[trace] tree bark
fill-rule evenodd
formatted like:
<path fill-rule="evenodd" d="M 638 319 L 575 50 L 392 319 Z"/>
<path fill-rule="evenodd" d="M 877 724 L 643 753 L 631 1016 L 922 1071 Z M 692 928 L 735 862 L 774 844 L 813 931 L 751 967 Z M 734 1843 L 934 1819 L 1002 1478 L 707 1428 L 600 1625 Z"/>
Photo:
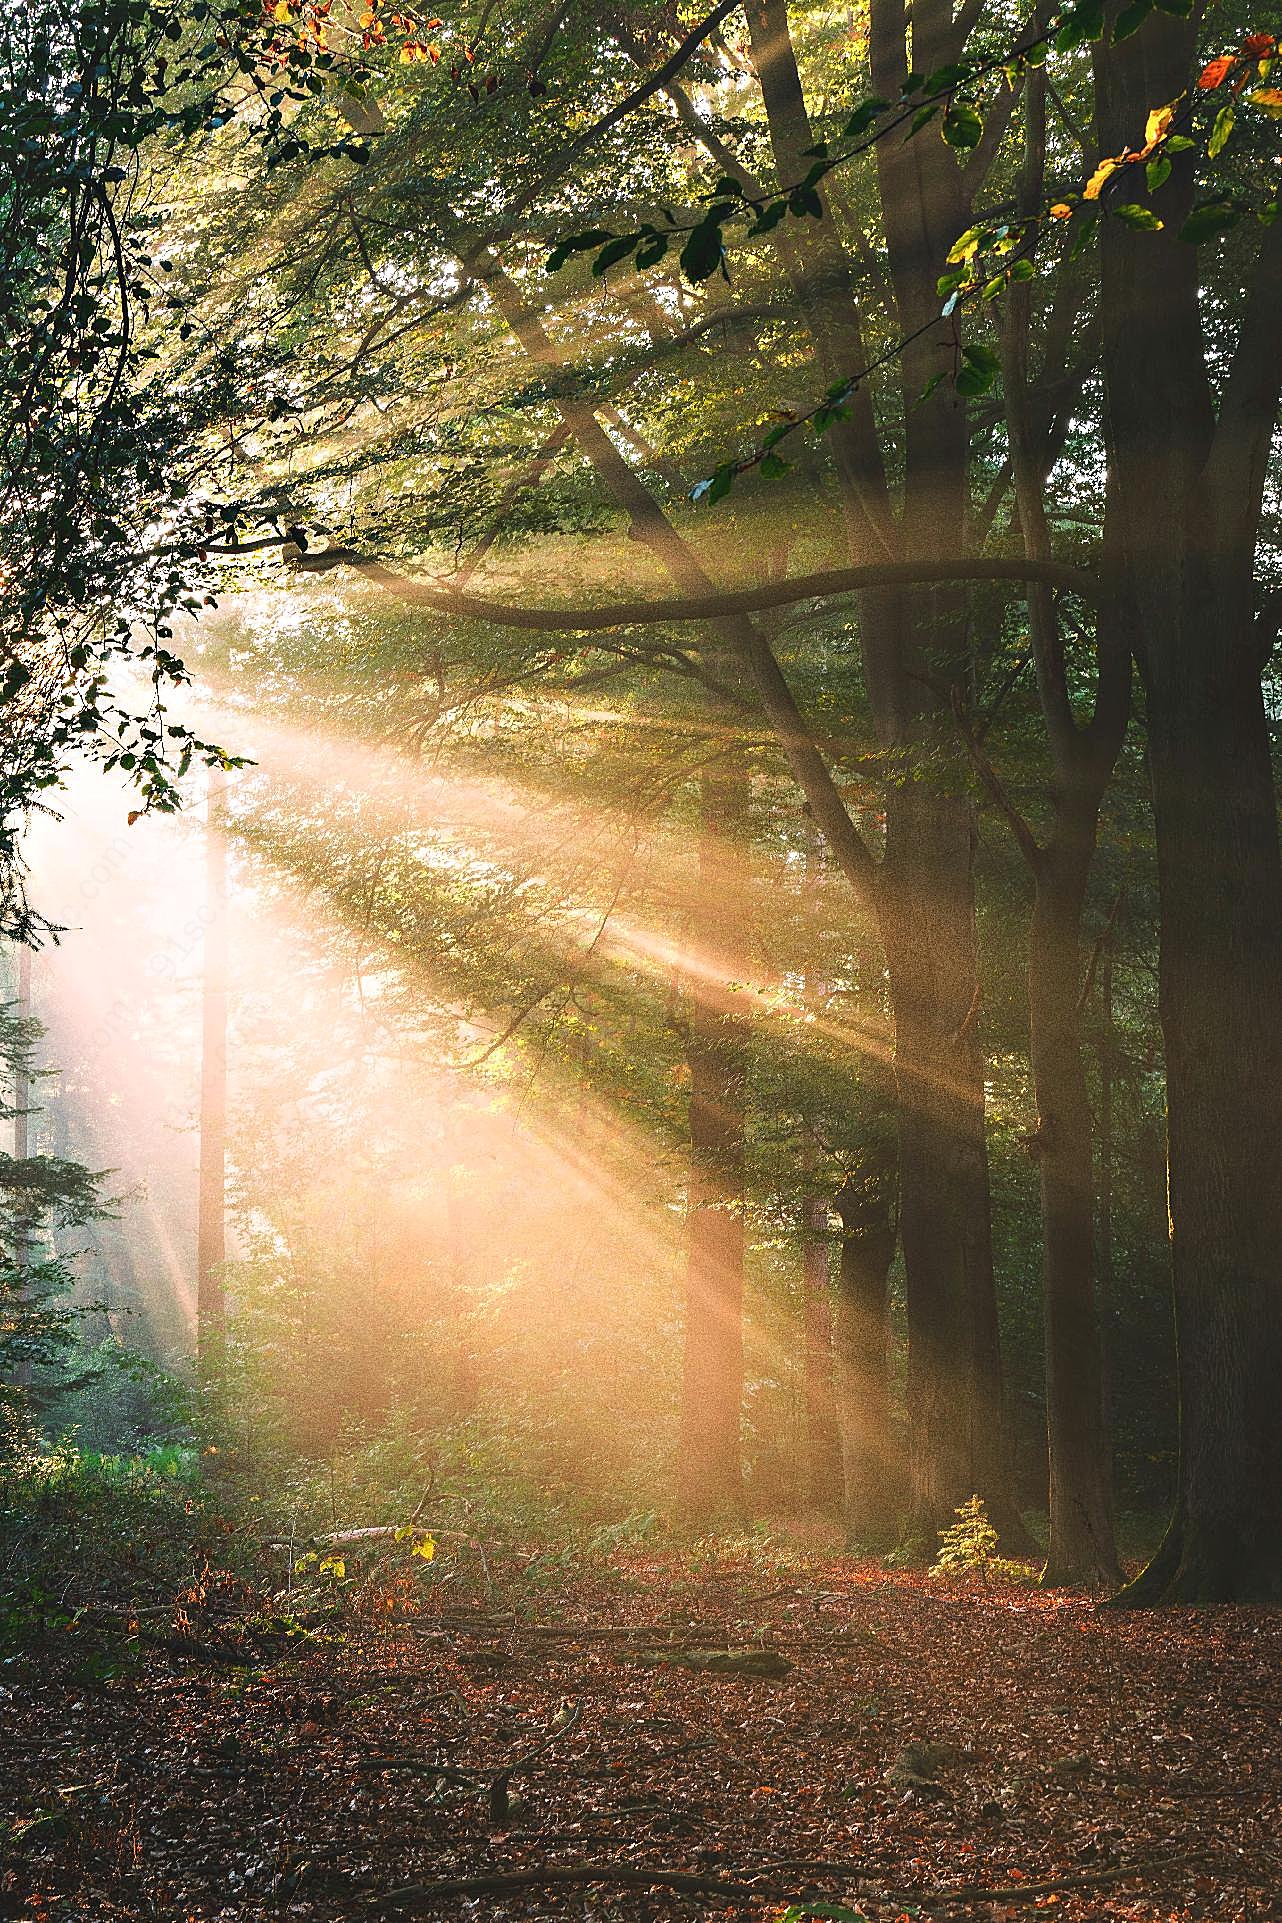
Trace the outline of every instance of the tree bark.
<path fill-rule="evenodd" d="M 1028 950 L 1029 1050 L 1040 1119 L 1030 1143 L 1041 1177 L 1049 1534 L 1044 1583 L 1104 1590 L 1120 1580 L 1113 1525 L 1110 1451 L 1104 1416 L 1102 1366 L 1096 1303 L 1092 1131 L 1080 1019 L 1081 934 L 1102 799 L 1126 731 L 1130 693 L 1129 653 L 1115 606 L 1097 615 L 1094 706 L 1088 721 L 1079 723 L 1072 704 L 1060 614 L 1045 583 L 1029 592 L 1029 632 L 1050 765 L 1050 831 L 1043 847 L 1012 804 L 972 736 L 973 756 L 1030 869 L 1035 886 Z M 1032 296 L 1028 283 L 1016 283 L 1008 291 L 1002 341 L 1007 430 L 1019 528 L 1026 556 L 1045 560 L 1052 554 L 1045 490 L 1055 459 L 1055 438 L 1034 413 L 1029 366 Z M 1021 207 L 1030 217 L 1041 203 L 1045 183 L 1046 79 L 1039 70 L 1027 78 Z M 1117 507 L 1114 489 L 1106 501 L 1106 519 Z"/>
<path fill-rule="evenodd" d="M 1090 801 L 1074 846 L 1061 843 L 1047 851 L 1039 865 L 1029 941 L 1030 1048 L 1038 1108 L 1038 1125 L 1032 1144 L 1040 1174 L 1043 1216 L 1045 1351 L 1049 1477 L 1049 1540 L 1043 1580 L 1048 1586 L 1114 1589 L 1122 1577 L 1115 1546 L 1110 1453 L 1104 1415 L 1102 1360 L 1095 1289 L 1094 1191 L 1091 1118 L 1079 1014 L 1080 932 L 1094 838 L 1095 804 Z"/>
<path fill-rule="evenodd" d="M 822 1197 L 807 1196 L 803 1206 L 802 1254 L 803 1336 L 803 1390 L 805 1457 L 805 1497 L 808 1508 L 826 1516 L 839 1513 L 842 1506 L 842 1468 L 836 1409 L 832 1300 L 829 1272 L 831 1237 L 828 1222 L 828 1206 Z"/>
<path fill-rule="evenodd" d="M 896 1036 L 895 1065 L 899 1127 L 899 1232 L 904 1252 L 906 1305 L 909 1334 L 907 1401 L 911 1529 L 930 1540 L 960 1502 L 978 1491 L 1011 1529 L 1002 1446 L 1001 1391 L 989 1210 L 982 1071 L 975 1031 L 978 1002 L 972 884 L 973 832 L 968 809 L 948 806 L 916 784 L 897 807 L 906 846 L 893 897 L 883 898 L 883 922 Z"/>
<path fill-rule="evenodd" d="M 979 1490 L 1013 1543 L 1023 1546 L 1024 1530 L 1009 1489 L 991 1239 L 983 1062 L 975 1037 L 979 990 L 973 883 L 973 820 L 965 796 L 938 792 L 927 780 L 899 777 L 950 740 L 949 698 L 938 682 L 965 687 L 967 663 L 963 595 L 954 585 L 933 593 L 869 591 L 861 599 L 861 641 L 870 702 L 880 742 L 896 763 L 886 790 L 887 838 L 877 897 L 893 1009 L 900 1140 L 900 1217 L 906 1276 L 911 1527 L 930 1538 L 963 1499 Z M 918 565 L 966 542 L 969 441 L 965 409 L 950 392 L 921 398 L 938 367 L 940 341 L 929 337 L 905 351 L 902 373 L 905 433 L 903 505 L 893 513 L 870 393 L 862 383 L 832 436 L 852 561 L 888 553 Z M 966 199 L 956 159 L 942 142 L 889 142 L 877 148 L 889 266 L 899 327 L 907 334 L 938 313 L 938 267 L 963 225 Z M 850 263 L 830 218 L 810 227 L 784 256 L 826 381 L 847 377 L 864 364 L 863 331 Z M 791 37 L 787 0 L 752 0 L 747 14 L 778 176 L 785 181 L 803 175 L 813 136 Z M 874 85 L 897 92 L 906 73 L 906 20 L 898 0 L 876 0 L 873 11 Z M 942 46 L 944 12 L 927 4 L 913 26 L 914 62 L 927 72 L 954 56 Z"/>
<path fill-rule="evenodd" d="M 696 1526 L 742 1517 L 741 1415 L 743 1387 L 744 1141 L 747 1062 L 751 1028 L 743 997 L 731 985 L 743 976 L 743 922 L 737 906 L 741 891 L 731 858 L 736 830 L 744 827 L 747 810 L 746 776 L 739 766 L 715 759 L 700 774 L 697 877 L 692 945 L 699 968 L 690 975 L 687 1024 L 690 1156 L 688 1185 L 686 1310 L 677 1473 L 677 1507 L 685 1523 Z"/>
<path fill-rule="evenodd" d="M 31 1091 L 28 1054 L 23 1048 L 18 1055 L 14 1076 L 13 1153 L 15 1162 L 24 1163 L 31 1155 Z M 31 1256 L 31 1221 L 26 1209 L 20 1204 L 15 1226 L 13 1260 L 16 1279 L 16 1309 L 20 1319 L 29 1291 L 29 1271 Z M 17 988 L 16 1011 L 20 1018 L 29 1021 L 33 1013 L 32 982 L 32 950 L 27 944 L 19 944 L 17 952 Z M 29 1392 L 34 1384 L 31 1360 L 25 1357 L 17 1364 L 15 1382 L 18 1389 Z"/>
<path fill-rule="evenodd" d="M 1169 1196 L 1181 1426 L 1176 1512 L 1159 1554 L 1121 1599 L 1130 1602 L 1282 1601 L 1282 1015 L 1282 866 L 1268 724 L 1260 687 L 1263 648 L 1252 581 L 1264 486 L 1282 389 L 1282 231 L 1257 229 L 1235 342 L 1218 342 L 1214 385 L 1206 346 L 1197 250 L 1177 237 L 1195 190 L 1192 154 L 1178 156 L 1154 207 L 1165 225 L 1142 250 L 1122 221 L 1104 220 L 1100 237 L 1103 361 L 1111 459 L 1123 517 L 1113 565 L 1135 612 L 1134 648 L 1146 695 L 1161 917 L 1159 1000 L 1167 1069 Z M 1117 153 L 1122 129 L 1143 128 L 1146 111 L 1186 89 L 1198 54 L 1196 24 L 1155 15 L 1136 36 L 1097 52 L 1097 123 L 1102 153 Z"/>
<path fill-rule="evenodd" d="M 1227 658 L 1219 663 L 1203 648 L 1199 690 L 1173 684 L 1169 661 L 1154 677 L 1148 707 L 1161 910 L 1160 1009 L 1167 1064 L 1169 1191 L 1180 1410 L 1180 1458 L 1175 1518 L 1157 1558 L 1123 1597 L 1131 1602 L 1282 1601 L 1282 1193 L 1282 1009 L 1279 1005 L 1279 958 L 1282 954 L 1282 877 L 1267 724 L 1257 676 L 1226 643 L 1209 598 L 1201 619 Z"/>
<path fill-rule="evenodd" d="M 888 1279 L 897 1239 L 894 1222 L 895 1156 L 889 1145 L 880 1154 L 874 1144 L 860 1175 L 849 1177 L 834 1200 L 842 1225 L 838 1291 L 834 1319 L 834 1345 L 843 1482 L 843 1512 L 847 1541 L 852 1549 L 881 1544 L 891 1534 L 902 1498 L 904 1465 L 892 1425 L 888 1372 Z"/>
<path fill-rule="evenodd" d="M 202 1046 L 200 1082 L 197 1253 L 197 1351 L 202 1366 L 215 1360 L 225 1332 L 226 1312 L 225 1269 L 226 1255 L 225 1218 L 227 1067 L 227 928 L 226 777 L 220 768 L 209 773 L 205 843 L 206 885 L 202 1003 Z"/>

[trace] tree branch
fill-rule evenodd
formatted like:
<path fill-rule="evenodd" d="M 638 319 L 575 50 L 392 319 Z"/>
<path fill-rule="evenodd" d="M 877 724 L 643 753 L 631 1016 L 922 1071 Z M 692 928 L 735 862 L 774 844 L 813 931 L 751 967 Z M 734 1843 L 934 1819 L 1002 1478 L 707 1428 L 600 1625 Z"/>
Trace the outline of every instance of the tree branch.
<path fill-rule="evenodd" d="M 558 632 L 591 632 L 619 627 L 732 618 L 757 611 L 886 587 L 905 587 L 954 582 L 1029 582 L 1069 591 L 1095 604 L 1105 597 L 1106 585 L 1097 574 L 1070 564 L 1027 557 L 963 557 L 951 560 L 873 563 L 823 571 L 778 582 L 672 598 L 614 602 L 589 607 L 541 608 L 502 602 L 449 589 L 446 576 L 432 582 L 399 573 L 377 559 L 342 545 L 300 555 L 293 565 L 295 572 L 321 573 L 348 566 L 406 603 L 517 629 Z M 225 550 L 234 553 L 280 543 L 277 539 Z"/>

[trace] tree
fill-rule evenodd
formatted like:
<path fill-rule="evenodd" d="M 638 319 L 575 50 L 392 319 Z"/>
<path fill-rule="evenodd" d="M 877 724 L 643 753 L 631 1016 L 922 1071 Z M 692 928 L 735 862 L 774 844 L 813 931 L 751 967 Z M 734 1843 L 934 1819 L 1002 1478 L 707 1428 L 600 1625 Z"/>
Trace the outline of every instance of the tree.
<path fill-rule="evenodd" d="M 1282 1025 L 1276 960 L 1282 944 L 1282 875 L 1269 728 L 1259 683 L 1282 608 L 1255 586 L 1263 501 L 1282 388 L 1282 223 L 1248 226 L 1231 268 L 1238 322 L 1235 340 L 1220 320 L 1208 331 L 1209 255 L 1190 241 L 1215 223 L 1199 206 L 1233 219 L 1233 204 L 1205 191 L 1196 147 L 1173 154 L 1165 180 L 1136 182 L 1137 204 L 1163 223 L 1156 231 L 1105 218 L 1100 233 L 1100 288 L 1107 431 L 1119 501 L 1108 566 L 1129 619 L 1145 700 L 1161 903 L 1161 1007 L 1167 1077 L 1171 1238 L 1179 1356 L 1180 1475 L 1175 1517 L 1159 1555 L 1126 1594 L 1131 1602 L 1269 1600 L 1282 1598 L 1282 1428 L 1275 1388 L 1282 1359 Z M 1135 141 L 1150 112 L 1196 87 L 1205 40 L 1201 24 L 1154 14 L 1132 38 L 1101 47 L 1095 103 L 1096 140 L 1106 156 Z M 1251 170 L 1246 131 L 1214 171 L 1240 182 Z M 1262 54 L 1233 53 L 1244 77 Z"/>
<path fill-rule="evenodd" d="M 1261 345 L 1275 320 L 1276 229 L 1252 228 L 1260 261 L 1216 426 L 1197 307 L 1207 278 L 1191 242 L 1253 210 L 1241 181 L 1184 222 L 1198 149 L 1171 145 L 1204 109 L 1173 106 L 1197 71 L 1194 27 L 1129 16 L 1107 40 L 1085 6 L 1051 20 L 1076 102 L 1096 111 L 1102 162 L 1085 186 L 1067 107 L 1064 139 L 1038 131 L 1045 98 L 1034 68 L 970 9 L 874 7 L 869 62 L 880 100 L 864 104 L 878 190 L 852 209 L 817 139 L 837 118 L 812 119 L 786 7 L 769 0 L 748 17 L 761 103 L 719 122 L 689 84 L 707 21 L 619 100 L 614 44 L 654 59 L 649 24 L 552 37 L 557 83 L 601 111 L 584 134 L 546 146 L 541 96 L 496 84 L 471 106 L 442 69 L 421 96 L 390 81 L 351 232 L 348 175 L 304 198 L 283 241 L 275 202 L 262 284 L 278 290 L 281 316 L 332 309 L 344 322 L 299 390 L 268 298 L 244 323 L 246 385 L 269 449 L 294 441 L 317 457 L 289 503 L 298 573 L 353 566 L 408 605 L 506 628 L 514 660 L 526 634 L 577 630 L 580 641 L 526 656 L 522 671 L 554 685 L 600 647 L 705 682 L 732 659 L 839 867 L 880 925 L 895 1015 L 916 1506 L 923 1516 L 979 1487 L 998 1510 L 1002 1477 L 972 803 L 963 766 L 965 739 L 983 735 L 982 679 L 1000 652 L 1000 625 L 966 580 L 1029 582 L 1030 626 L 1054 774 L 1044 828 L 1021 844 L 1036 875 L 1029 984 L 1042 1133 L 1057 1564 L 1101 1576 L 1109 1567 L 1090 1252 L 1090 1139 L 1077 1019 L 1082 917 L 1096 822 L 1125 710 L 1117 699 L 1120 624 L 1135 624 L 1150 723 L 1164 899 L 1173 902 L 1163 959 L 1171 1077 L 1172 1209 L 1185 1348 L 1189 1460 L 1250 1457 L 1253 1489 L 1265 1458 L 1205 1409 L 1211 1296 L 1243 1296 L 1232 1315 L 1237 1414 L 1263 1407 L 1246 1349 L 1272 1355 L 1262 1206 L 1224 1211 L 1234 1184 L 1203 1150 L 1205 1122 L 1247 1084 L 1255 1138 L 1271 1140 L 1265 1085 L 1189 1039 L 1199 945 L 1227 967 L 1234 1000 L 1263 1020 L 1277 845 L 1256 655 L 1274 629 L 1249 586 L 1277 389 Z M 416 464 L 462 460 L 427 417 L 402 407 L 399 496 L 379 489 L 389 447 L 374 401 L 423 392 L 430 329 L 461 345 L 467 418 L 534 419 L 541 461 L 558 434 L 586 455 L 595 491 L 669 576 L 676 596 L 544 607 L 416 578 L 405 564 L 483 491 L 476 476 L 494 450 L 478 433 L 460 489 L 413 507 Z M 713 506 L 737 471 L 779 476 L 784 442 L 807 421 L 830 431 L 807 471 L 810 557 L 829 563 L 838 505 L 845 562 L 758 587 L 719 586 L 698 529 L 671 498 L 672 448 L 655 457 L 645 412 L 664 422 L 654 381 L 621 408 L 619 393 L 724 323 L 735 327 L 764 402 L 787 403 L 788 418 L 696 493 Z M 836 679 L 807 690 L 805 666 L 755 618 L 764 606 L 857 592 L 862 686 L 877 733 L 879 810 L 848 804 L 845 781 L 863 746 L 826 725 Z M 532 275 L 548 225 L 669 201 L 694 205 L 671 224 L 685 242 L 675 280 L 660 226 L 579 236 L 616 275 L 604 350 L 583 360 L 573 307 L 551 316 Z M 1197 844 L 1175 772 L 1201 739 L 1196 820 L 1208 824 L 1229 753 L 1224 712 L 1236 713 L 1253 745 L 1233 771 L 1227 826 Z M 1073 675 L 1053 589 L 1100 610 L 1092 716 L 1081 717 L 1089 677 Z M 1222 870 L 1250 921 L 1225 950 L 1191 902 Z M 1066 472 L 1081 482 L 1104 554 L 1064 535 L 1047 504 Z M 352 480 L 353 420 L 372 435 L 343 537 L 318 547 L 336 479 Z M 725 257 L 725 226 L 754 221 L 739 300 L 700 293 Z M 1222 563 L 1241 643 L 1232 672 L 1204 656 Z M 799 363 L 798 326 L 769 335 L 781 305 L 803 323 L 822 404 L 805 411 L 784 391 Z M 664 95 L 722 180 L 674 166 L 656 102 Z M 1158 587 L 1143 573 L 1142 546 L 1164 498 L 1182 501 Z M 1004 357 L 969 318 L 989 294 L 1008 295 Z M 739 430 L 742 405 L 717 398 L 687 445 Z M 1209 1254 L 1212 1203 L 1258 1253 Z M 1211 94 L 1272 52 L 1245 44 L 1200 91 Z M 1022 147 L 1024 186 L 990 219 L 976 196 L 1011 185 Z M 854 291 L 861 276 L 877 289 L 880 239 L 890 275 L 879 307 Z M 784 194 L 757 191 L 764 135 Z M 1093 382 L 1093 318 L 1105 347 L 1103 403 Z M 389 293 L 379 250 L 415 283 Z M 325 439 L 340 423 L 348 444 L 327 472 Z M 1105 503 L 1100 447 L 1109 447 L 1115 487 Z M 1043 270 L 1050 298 L 1021 308 Z M 1081 50 L 1095 35 L 1097 84 Z M 1075 1505 L 1092 1519 L 1071 1541 Z M 525 360 L 516 372 L 499 321 Z"/>
<path fill-rule="evenodd" d="M 0 1120 L 15 1124 L 14 1153 L 0 1153 L 0 1421 L 0 1452 L 8 1453 L 30 1440 L 36 1408 L 47 1395 L 70 1382 L 69 1359 L 74 1350 L 81 1311 L 63 1300 L 75 1281 L 74 1262 L 55 1250 L 53 1231 L 83 1227 L 111 1212 L 101 1190 L 101 1178 L 76 1162 L 40 1151 L 34 1136 L 32 1094 L 34 1055 L 42 1030 L 30 1013 L 10 1003 L 0 1007 Z"/>
<path fill-rule="evenodd" d="M 186 676 L 172 643 L 175 613 L 196 613 L 212 584 L 207 548 L 238 515 L 210 498 L 201 433 L 217 378 L 178 392 L 153 374 L 147 324 L 168 308 L 147 215 L 135 195 L 142 146 L 166 130 L 195 124 L 215 110 L 209 90 L 194 103 L 178 98 L 167 58 L 183 29 L 184 8 L 132 0 L 90 0 L 69 10 L 39 1 L 7 18 L 0 181 L 5 217 L 0 243 L 0 565 L 9 584 L 0 613 L 0 711 L 0 922 L 22 940 L 35 926 L 23 895 L 20 841 L 25 822 L 81 754 L 121 770 L 139 790 L 143 807 L 176 808 L 175 776 L 220 752 L 165 715 L 165 698 Z M 129 684 L 136 674 L 151 690 L 141 705 Z"/>
<path fill-rule="evenodd" d="M 197 1238 L 197 1342 L 200 1359 L 206 1364 L 215 1359 L 223 1341 L 227 1311 L 224 1274 L 226 1259 L 225 1213 L 227 1105 L 228 934 L 226 779 L 221 769 L 212 769 L 208 778 L 205 839 L 206 895 L 204 907 L 204 961 L 201 978 L 202 1026 L 199 1132 L 200 1149 Z"/>

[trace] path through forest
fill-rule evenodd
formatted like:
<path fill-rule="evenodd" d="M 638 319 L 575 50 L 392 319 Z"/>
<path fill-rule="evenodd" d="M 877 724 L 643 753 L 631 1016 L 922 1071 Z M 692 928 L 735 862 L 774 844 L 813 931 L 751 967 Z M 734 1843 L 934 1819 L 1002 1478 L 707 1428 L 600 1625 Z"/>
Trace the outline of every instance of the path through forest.
<path fill-rule="evenodd" d="M 410 1618 L 352 1620 L 320 1641 L 285 1641 L 189 1606 L 176 1625 L 151 1618 L 141 1668 L 94 1682 L 57 1652 L 2 1692 L 8 1831 L 0 1914 L 37 1923 L 258 1923 L 258 1919 L 777 1917 L 791 1898 L 839 1900 L 875 1923 L 920 1916 L 1016 1918 L 1049 1908 L 1067 1921 L 1282 1918 L 1282 1620 L 1259 1611 L 1116 1614 L 1019 1586 L 954 1587 L 849 1561 L 812 1566 L 764 1592 L 749 1572 L 692 1574 L 688 1565 L 631 1557 L 605 1579 L 579 1573 L 525 1582 L 517 1609 L 454 1600 L 446 1585 Z"/>

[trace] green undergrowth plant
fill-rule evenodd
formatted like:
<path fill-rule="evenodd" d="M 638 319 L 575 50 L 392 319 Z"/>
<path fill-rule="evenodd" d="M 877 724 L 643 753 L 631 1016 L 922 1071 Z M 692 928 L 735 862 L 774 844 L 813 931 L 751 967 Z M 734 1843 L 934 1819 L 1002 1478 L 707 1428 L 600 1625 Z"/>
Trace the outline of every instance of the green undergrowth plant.
<path fill-rule="evenodd" d="M 217 1585 L 241 1582 L 231 1568 L 243 1542 L 234 1520 L 226 1515 L 194 1445 L 169 1440 L 126 1452 L 81 1451 L 72 1436 L 51 1443 L 36 1443 L 7 1457 L 0 1478 L 0 1665 L 65 1655 L 91 1667 L 100 1654 L 112 1672 L 135 1657 L 127 1629 L 132 1621 L 170 1622 L 185 1600 L 203 1598 Z"/>
<path fill-rule="evenodd" d="M 931 1575 L 942 1576 L 969 1573 L 987 1573 L 998 1546 L 998 1535 L 989 1518 L 982 1498 L 976 1493 L 955 1509 L 955 1522 L 939 1532 L 939 1551 L 931 1569 Z"/>
<path fill-rule="evenodd" d="M 998 1555 L 999 1537 L 989 1518 L 983 1499 L 976 1494 L 955 1509 L 956 1521 L 939 1533 L 939 1551 L 929 1573 L 936 1578 L 978 1576 L 989 1582 L 1034 1583 L 1038 1579 L 1034 1564 Z"/>

